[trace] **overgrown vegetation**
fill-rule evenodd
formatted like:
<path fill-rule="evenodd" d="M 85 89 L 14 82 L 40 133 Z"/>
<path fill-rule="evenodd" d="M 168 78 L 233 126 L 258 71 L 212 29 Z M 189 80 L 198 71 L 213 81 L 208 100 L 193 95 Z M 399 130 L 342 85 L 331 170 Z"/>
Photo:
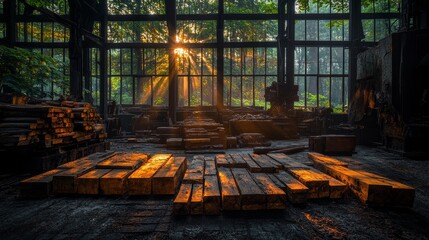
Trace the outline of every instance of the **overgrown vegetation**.
<path fill-rule="evenodd" d="M 55 84 L 64 88 L 66 87 L 66 85 L 62 71 L 62 63 L 46 55 L 19 48 L 11 48 L 4 46 L 0 46 L 0 88 L 2 92 L 6 88 L 14 92 L 24 94 L 30 97 L 40 98 L 53 97 L 49 91 L 43 91 L 44 88 L 50 88 L 51 84 Z"/>

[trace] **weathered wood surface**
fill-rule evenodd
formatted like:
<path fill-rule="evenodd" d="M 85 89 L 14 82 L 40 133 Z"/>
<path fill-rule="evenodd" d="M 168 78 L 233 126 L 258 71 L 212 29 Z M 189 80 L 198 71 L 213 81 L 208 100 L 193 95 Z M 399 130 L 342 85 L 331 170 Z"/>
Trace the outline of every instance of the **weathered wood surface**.
<path fill-rule="evenodd" d="M 282 189 L 286 192 L 288 200 L 292 203 L 295 204 L 303 204 L 307 202 L 308 196 L 309 188 L 307 187 L 299 181 L 289 174 L 283 171 L 279 171 L 281 172 L 271 175 L 269 175 L 273 181 L 275 183 Z"/>
<path fill-rule="evenodd" d="M 190 203 L 192 191 L 192 184 L 181 184 L 179 191 L 176 197 L 173 202 L 173 213 L 177 215 L 188 215 L 190 212 Z"/>
<path fill-rule="evenodd" d="M 317 198 L 328 198 L 329 196 L 329 179 L 325 176 L 312 170 L 300 169 L 293 169 L 289 171 L 289 172 L 307 187 L 309 188 L 308 197 L 312 199 Z"/>
<path fill-rule="evenodd" d="M 230 155 L 228 154 L 219 154 L 215 156 L 216 161 L 216 165 L 219 167 L 232 167 L 233 165 L 233 161 Z"/>
<path fill-rule="evenodd" d="M 218 169 L 218 173 L 221 190 L 222 204 L 222 209 L 225 210 L 240 210 L 241 208 L 240 193 L 235 181 L 232 173 L 230 169 L 229 168 L 219 167 Z"/>
<path fill-rule="evenodd" d="M 205 157 L 204 160 L 205 166 L 204 170 L 204 174 L 205 176 L 210 175 L 216 175 L 217 173 L 216 163 L 215 162 L 213 157 Z"/>
<path fill-rule="evenodd" d="M 91 195 L 96 195 L 100 193 L 99 191 L 100 187 L 100 178 L 104 176 L 106 174 L 112 170 L 109 169 L 95 169 L 77 178 L 77 192 L 78 194 Z"/>
<path fill-rule="evenodd" d="M 253 179 L 247 169 L 241 168 L 232 168 L 231 171 L 235 179 L 240 192 L 241 200 L 241 210 L 256 210 L 265 209 L 266 205 L 266 200 L 264 192 L 260 188 Z"/>
<path fill-rule="evenodd" d="M 146 162 L 148 158 L 148 154 L 138 153 L 119 153 L 114 156 L 110 158 L 100 162 L 96 165 L 96 168 L 105 169 L 135 169 L 139 167 L 142 163 Z"/>
<path fill-rule="evenodd" d="M 290 154 L 300 152 L 308 148 L 308 146 L 302 145 L 294 145 L 292 146 L 274 147 L 257 147 L 253 148 L 253 153 L 256 154 L 264 154 L 276 152 L 280 151 L 281 153 Z"/>
<path fill-rule="evenodd" d="M 100 192 L 105 195 L 122 195 L 126 193 L 127 191 L 127 178 L 132 172 L 132 170 L 128 169 L 114 169 L 109 172 L 100 178 Z"/>
<path fill-rule="evenodd" d="M 412 187 L 404 184 L 373 173 L 366 172 L 364 171 L 360 171 L 360 173 L 385 183 L 391 186 L 392 188 L 390 192 L 390 196 L 387 197 L 385 203 L 387 205 L 406 207 L 412 207 L 414 202 L 415 194 L 415 188 Z"/>
<path fill-rule="evenodd" d="M 269 158 L 265 155 L 249 154 L 249 155 L 261 168 L 262 172 L 268 173 L 272 173 L 276 172 L 276 166 L 271 162 Z"/>
<path fill-rule="evenodd" d="M 195 155 L 191 161 L 188 160 L 188 164 L 186 172 L 183 178 L 183 183 L 192 183 L 190 184 L 196 183 L 203 184 L 204 178 L 204 164 L 205 166 L 204 160 L 204 156 L 200 155 Z"/>
<path fill-rule="evenodd" d="M 57 167 L 58 168 L 65 169 L 69 169 L 79 167 L 85 165 L 90 165 L 95 166 L 100 162 L 108 159 L 115 156 L 116 153 L 112 151 L 108 151 L 104 152 L 101 152 L 95 153 L 85 157 L 63 164 Z"/>
<path fill-rule="evenodd" d="M 243 168 L 247 167 L 247 163 L 246 162 L 242 157 L 240 154 L 230 154 L 231 159 L 232 157 L 233 167 L 239 168 Z"/>
<path fill-rule="evenodd" d="M 190 208 L 191 215 L 202 215 L 204 212 L 203 198 L 204 194 L 203 195 L 204 188 L 203 184 L 193 184 L 192 191 L 191 199 Z"/>
<path fill-rule="evenodd" d="M 332 166 L 327 166 L 327 173 L 337 179 L 345 183 L 347 183 L 350 188 L 364 204 L 377 205 L 382 206 L 386 204 L 387 198 L 389 198 L 392 189 L 391 185 L 378 179 L 373 178 L 360 172 L 352 170 L 342 166 L 330 165 Z"/>
<path fill-rule="evenodd" d="M 204 206 L 204 214 L 209 215 L 219 215 L 221 210 L 221 194 L 219 188 L 219 184 L 217 175 L 205 175 L 204 184 L 203 202 Z"/>
<path fill-rule="evenodd" d="M 76 193 L 77 189 L 76 179 L 80 176 L 81 176 L 90 171 L 94 169 L 93 165 L 87 164 L 89 165 L 82 165 L 75 168 L 68 169 L 57 174 L 53 176 L 53 192 L 56 194 L 71 194 Z"/>
<path fill-rule="evenodd" d="M 241 154 L 242 157 L 244 161 L 245 161 L 250 172 L 255 173 L 261 173 L 263 171 L 261 167 L 248 155 L 250 154 Z"/>
<path fill-rule="evenodd" d="M 41 174 L 40 174 L 24 180 L 20 182 L 20 196 L 23 197 L 30 197 L 28 198 L 35 197 L 44 197 L 49 196 L 52 192 L 52 186 L 53 176 L 65 170 L 63 169 L 54 169 Z"/>
<path fill-rule="evenodd" d="M 287 201 L 286 193 L 275 184 L 267 174 L 263 173 L 253 173 L 251 175 L 260 188 L 264 191 L 266 198 L 266 208 L 269 209 L 284 209 L 286 206 L 286 199 Z"/>
<path fill-rule="evenodd" d="M 128 178 L 128 195 L 152 195 L 152 178 L 158 171 L 167 161 L 167 160 L 171 158 L 172 154 L 156 154 L 148 160 L 148 162 L 144 164 L 133 172 Z"/>
<path fill-rule="evenodd" d="M 312 168 L 308 166 L 299 162 L 288 156 L 282 153 L 271 153 L 267 154 L 269 157 L 283 165 L 284 169 L 289 170 L 287 171 L 294 169 L 310 169 Z"/>
<path fill-rule="evenodd" d="M 187 167 L 186 162 L 186 157 L 171 157 L 159 170 L 152 178 L 152 193 L 155 195 L 174 195 L 179 186 L 179 184 L 183 177 Z"/>
<path fill-rule="evenodd" d="M 313 162 L 314 167 L 324 172 L 326 172 L 327 171 L 325 167 L 325 166 L 334 165 L 339 166 L 348 167 L 348 163 L 341 161 L 337 159 L 320 153 L 315 152 L 311 152 L 309 153 L 308 154 L 308 158 L 312 160 Z"/>

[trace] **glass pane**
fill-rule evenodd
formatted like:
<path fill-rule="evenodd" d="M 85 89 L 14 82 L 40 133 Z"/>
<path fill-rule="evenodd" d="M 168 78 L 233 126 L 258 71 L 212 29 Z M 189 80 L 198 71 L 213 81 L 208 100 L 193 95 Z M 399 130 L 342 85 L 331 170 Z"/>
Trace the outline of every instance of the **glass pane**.
<path fill-rule="evenodd" d="M 307 47 L 306 50 L 306 66 L 307 74 L 317 74 L 318 72 L 318 48 L 316 47 Z"/>
<path fill-rule="evenodd" d="M 206 21 L 190 20 L 188 21 L 177 21 L 177 41 L 180 43 L 199 43 L 212 42 L 216 42 L 216 21 Z"/>
<path fill-rule="evenodd" d="M 319 68 L 320 74 L 330 74 L 330 48 L 328 47 L 320 47 L 319 50 Z"/>
<path fill-rule="evenodd" d="M 242 88 L 241 81 L 240 77 L 232 77 L 231 97 L 231 106 L 241 106 L 241 100 L 242 94 L 241 96 Z"/>
<path fill-rule="evenodd" d="M 108 41 L 115 43 L 132 42 L 155 43 L 166 43 L 168 38 L 168 32 L 167 25 L 165 21 L 145 21 L 141 22 L 133 21 L 125 21 L 119 22 L 113 21 L 109 21 L 107 25 L 108 29 Z"/>
<path fill-rule="evenodd" d="M 216 75 L 216 53 L 215 49 L 203 49 L 203 75 Z"/>
<path fill-rule="evenodd" d="M 255 51 L 255 74 L 258 75 L 264 75 L 265 73 L 266 64 L 265 63 L 265 49 L 263 48 L 256 48 Z"/>
<path fill-rule="evenodd" d="M 120 104 L 120 77 L 110 77 L 109 80 L 109 93 L 110 97 L 109 101 L 114 101 L 118 104 Z"/>
<path fill-rule="evenodd" d="M 342 112 L 343 103 L 342 94 L 343 90 L 342 86 L 342 82 L 343 78 L 339 77 L 335 77 L 333 78 L 332 79 L 332 86 L 331 105 L 332 109 L 333 107 L 334 112 Z"/>
<path fill-rule="evenodd" d="M 388 19 L 376 19 L 375 22 L 375 41 L 378 41 L 388 36 L 389 34 L 390 24 L 390 20 Z"/>
<path fill-rule="evenodd" d="M 177 13 L 180 14 L 206 14 L 217 13 L 218 5 L 218 1 L 216 0 L 177 0 Z"/>
<path fill-rule="evenodd" d="M 168 104 L 168 77 L 155 77 L 153 80 L 153 105 L 156 106 L 167 106 Z"/>
<path fill-rule="evenodd" d="M 124 104 L 133 104 L 133 81 L 132 77 L 122 77 L 122 99 L 121 103 Z"/>
<path fill-rule="evenodd" d="M 107 0 L 108 8 L 108 14 L 115 15 L 120 15 L 143 14 L 150 14 L 148 15 L 157 14 L 165 14 L 165 0 L 140 0 L 136 1 L 130 0 Z"/>
<path fill-rule="evenodd" d="M 223 101 L 225 106 L 230 106 L 231 94 L 230 88 L 231 86 L 231 78 L 227 76 L 225 76 L 223 82 L 224 80 L 224 87 L 223 94 L 224 92 L 224 97 Z"/>
<path fill-rule="evenodd" d="M 243 98 L 243 106 L 253 106 L 253 77 L 244 77 L 242 78 Z"/>
<path fill-rule="evenodd" d="M 200 106 L 201 104 L 201 77 L 191 77 L 191 90 L 190 95 L 191 93 L 190 105 L 193 106 Z"/>
<path fill-rule="evenodd" d="M 246 75 L 253 75 L 253 49 L 251 48 L 247 48 L 243 49 L 243 60 L 244 64 L 243 65 L 243 74 Z"/>
<path fill-rule="evenodd" d="M 298 91 L 299 101 L 297 102 L 295 102 L 295 106 L 304 107 L 305 105 L 305 77 L 301 76 L 295 76 L 294 81 L 295 81 L 294 84 L 298 86 Z"/>
<path fill-rule="evenodd" d="M 255 82 L 255 106 L 264 107 L 265 105 L 265 97 L 264 97 L 266 85 L 265 84 L 265 77 L 256 77 L 254 78 Z"/>
<path fill-rule="evenodd" d="M 294 70 L 295 74 L 305 74 L 305 48 L 303 47 L 296 47 L 295 50 L 295 60 L 294 62 L 295 68 Z"/>
<path fill-rule="evenodd" d="M 250 14 L 254 13 L 273 14 L 277 13 L 278 7 L 278 1 L 276 0 L 265 0 L 263 1 L 259 0 L 255 1 L 251 0 L 252 1 L 246 0 L 225 0 L 224 3 L 225 13 L 231 13 Z"/>
<path fill-rule="evenodd" d="M 332 66 L 331 64 L 332 69 L 331 70 L 332 74 L 343 74 L 343 48 L 337 47 L 333 48 L 332 49 Z"/>
<path fill-rule="evenodd" d="M 179 75 L 178 80 L 178 105 L 179 107 L 188 106 L 189 102 L 188 100 L 189 94 L 189 86 L 188 77 L 180 77 Z"/>
<path fill-rule="evenodd" d="M 375 38 L 374 29 L 374 20 L 362 20 L 362 24 L 365 37 L 364 41 L 365 40 L 367 42 L 374 42 L 374 36 Z"/>
<path fill-rule="evenodd" d="M 389 12 L 390 8 L 389 10 L 389 0 L 376 0 L 375 2 L 374 0 L 375 12 L 379 13 L 388 12 Z"/>
<path fill-rule="evenodd" d="M 319 23 L 319 40 L 324 41 L 329 41 L 330 39 L 330 33 L 331 25 L 329 20 L 320 20 Z"/>
<path fill-rule="evenodd" d="M 136 95 L 135 93 L 136 99 L 136 104 L 151 105 L 152 88 L 151 85 L 151 78 L 149 77 L 138 77 L 140 78 L 136 78 Z"/>
<path fill-rule="evenodd" d="M 307 107 L 317 107 L 317 77 L 313 76 L 308 76 L 306 77 L 307 85 L 307 91 L 306 95 L 307 99 Z"/>
<path fill-rule="evenodd" d="M 233 42 L 270 41 L 275 41 L 277 34 L 277 20 L 225 20 L 225 24 L 224 35 L 226 42 Z"/>
<path fill-rule="evenodd" d="M 202 84 L 203 93 L 202 96 L 203 97 L 202 101 L 202 105 L 205 106 L 211 106 L 215 105 L 214 98 L 215 93 L 214 95 L 213 88 L 215 83 L 213 80 L 215 79 L 212 77 L 203 77 Z"/>
<path fill-rule="evenodd" d="M 267 67 L 267 75 L 277 75 L 277 49 L 275 48 L 267 48 L 267 63 L 266 61 Z"/>
<path fill-rule="evenodd" d="M 295 20 L 295 40 L 301 41 L 305 40 L 305 20 Z"/>
<path fill-rule="evenodd" d="M 330 78 L 328 77 L 323 77 L 319 78 L 319 107 L 330 107 L 329 101 L 330 95 Z"/>
<path fill-rule="evenodd" d="M 313 41 L 317 41 L 318 39 L 318 21 L 316 20 L 307 20 L 306 23 L 306 40 Z"/>

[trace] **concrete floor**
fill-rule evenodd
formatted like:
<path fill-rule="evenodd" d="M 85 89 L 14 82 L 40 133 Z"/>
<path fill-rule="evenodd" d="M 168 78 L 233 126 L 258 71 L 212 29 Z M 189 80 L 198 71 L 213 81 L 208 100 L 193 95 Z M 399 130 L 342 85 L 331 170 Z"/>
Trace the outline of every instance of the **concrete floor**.
<path fill-rule="evenodd" d="M 417 188 L 414 209 L 377 208 L 365 207 L 351 193 L 339 201 L 321 200 L 311 201 L 304 207 L 296 207 L 289 204 L 285 211 L 268 211 L 237 213 L 225 213 L 221 216 L 197 216 L 179 217 L 173 216 L 171 210 L 172 198 L 88 197 L 53 197 L 37 200 L 24 200 L 18 198 L 18 182 L 29 175 L 0 175 L 0 239 L 205 239 L 323 239 L 429 239 L 429 159 L 416 161 L 404 158 L 376 148 L 358 147 L 357 152 L 353 157 L 343 157 L 351 169 L 361 169 L 380 174 Z M 168 152 L 162 145 L 137 143 L 133 144 L 113 141 L 112 150 L 123 151 L 139 151 L 155 153 Z M 304 152 L 292 155 L 304 163 L 310 163 Z M 306 139 L 298 141 L 288 141 L 274 142 L 275 145 L 282 145 L 304 143 Z M 250 151 L 252 149 L 234 149 L 227 152 Z M 184 151 L 173 151 L 177 154 L 184 154 Z"/>

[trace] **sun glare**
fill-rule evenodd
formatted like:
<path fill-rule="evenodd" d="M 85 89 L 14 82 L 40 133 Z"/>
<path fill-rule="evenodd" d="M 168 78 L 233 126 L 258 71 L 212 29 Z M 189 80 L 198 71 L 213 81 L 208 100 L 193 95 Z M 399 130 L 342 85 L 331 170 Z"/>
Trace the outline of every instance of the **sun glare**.
<path fill-rule="evenodd" d="M 183 56 L 186 52 L 186 50 L 182 48 L 178 48 L 174 49 L 175 54 L 179 56 Z"/>

